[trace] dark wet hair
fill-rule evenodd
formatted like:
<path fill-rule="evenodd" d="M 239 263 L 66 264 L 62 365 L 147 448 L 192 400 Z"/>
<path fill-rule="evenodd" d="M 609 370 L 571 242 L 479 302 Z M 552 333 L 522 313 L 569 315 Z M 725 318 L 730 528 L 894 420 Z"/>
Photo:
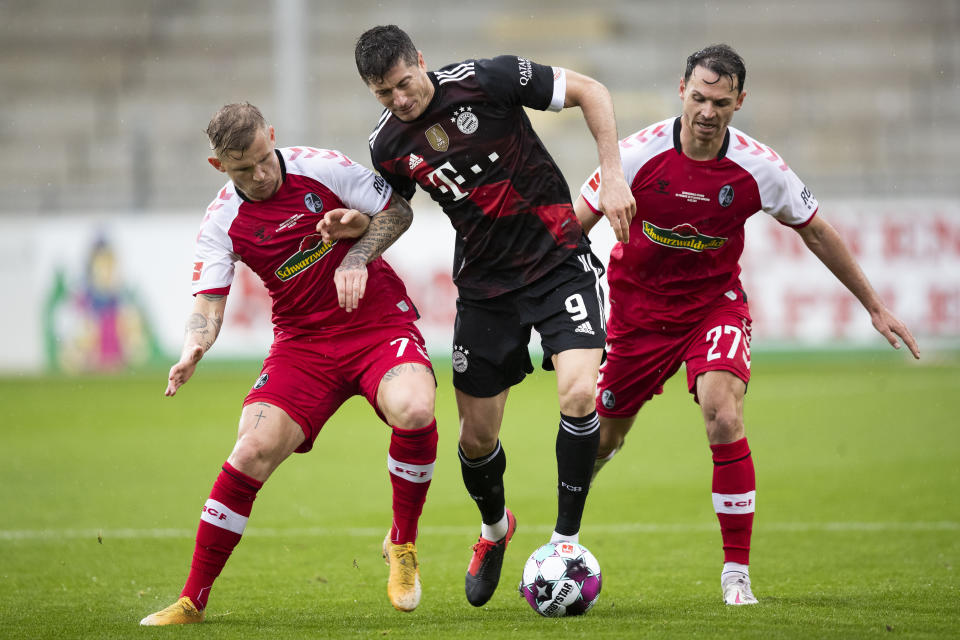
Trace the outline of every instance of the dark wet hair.
<path fill-rule="evenodd" d="M 355 48 L 355 59 L 358 72 L 365 83 L 376 82 L 381 82 L 384 76 L 399 62 L 403 62 L 410 66 L 415 66 L 418 62 L 418 52 L 408 34 L 395 25 L 387 25 L 372 28 L 363 33 L 357 41 Z"/>
<path fill-rule="evenodd" d="M 211 148 L 218 157 L 228 150 L 239 151 L 241 156 L 244 151 L 249 148 L 258 133 L 266 129 L 266 122 L 260 110 L 249 102 L 228 104 L 219 109 L 211 119 L 206 130 Z"/>
<path fill-rule="evenodd" d="M 736 84 L 738 94 L 743 91 L 746 74 L 745 64 L 742 59 L 733 48 L 726 44 L 714 44 L 697 51 L 692 54 L 687 58 L 684 76 L 684 81 L 688 82 L 694 69 L 698 66 L 703 66 L 722 77 L 726 77 Z"/>

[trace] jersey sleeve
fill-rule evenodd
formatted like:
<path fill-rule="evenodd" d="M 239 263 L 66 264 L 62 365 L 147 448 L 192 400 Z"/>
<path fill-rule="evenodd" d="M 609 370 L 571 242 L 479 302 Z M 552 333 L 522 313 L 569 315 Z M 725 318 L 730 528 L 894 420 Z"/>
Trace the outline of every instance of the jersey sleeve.
<path fill-rule="evenodd" d="M 341 201 L 347 207 L 371 215 L 378 213 L 388 205 L 393 193 L 393 189 L 382 176 L 378 175 L 366 167 L 349 159 L 338 151 L 326 151 L 315 160 L 312 169 L 315 178 L 328 187 Z"/>
<path fill-rule="evenodd" d="M 560 111 L 563 107 L 566 95 L 566 77 L 564 68 L 541 65 L 523 57 L 506 55 L 488 59 L 476 60 L 475 65 L 476 79 L 485 92 L 498 102 L 509 106 L 520 105 L 540 110 Z"/>
<path fill-rule="evenodd" d="M 599 166 L 587 179 L 581 187 L 580 194 L 594 214 L 601 216 L 604 214 L 599 209 L 599 192 L 601 181 L 601 171 Z"/>
<path fill-rule="evenodd" d="M 764 170 L 767 175 L 758 180 L 763 210 L 783 224 L 792 227 L 803 227 L 811 221 L 818 209 L 818 202 L 812 193 L 792 170 L 784 163 L 778 164 L 768 163 Z"/>
<path fill-rule="evenodd" d="M 381 163 L 378 163 L 375 157 L 376 150 L 371 148 L 371 157 L 373 165 L 385 182 L 395 191 L 406 199 L 411 200 L 416 192 L 416 183 L 413 179 L 395 174 L 386 170 Z"/>
<path fill-rule="evenodd" d="M 192 284 L 192 295 L 203 293 L 220 294 L 224 295 L 228 293 L 234 276 L 235 264 L 239 257 L 233 250 L 232 242 L 228 234 L 229 223 L 234 216 L 224 216 L 218 209 L 208 210 L 195 244 Z M 210 208 L 216 207 L 215 202 Z"/>
<path fill-rule="evenodd" d="M 374 169 L 389 186 L 407 200 L 411 200 L 415 194 L 416 190 L 416 183 L 413 179 L 406 176 L 398 175 L 387 170 L 384 165 L 383 157 L 386 152 L 377 140 L 372 140 L 370 146 L 371 162 Z"/>

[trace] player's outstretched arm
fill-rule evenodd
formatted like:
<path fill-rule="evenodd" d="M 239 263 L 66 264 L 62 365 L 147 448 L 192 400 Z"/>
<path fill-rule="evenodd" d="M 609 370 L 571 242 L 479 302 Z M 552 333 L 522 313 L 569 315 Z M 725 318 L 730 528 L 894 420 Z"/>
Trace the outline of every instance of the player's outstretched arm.
<path fill-rule="evenodd" d="M 193 374 L 197 364 L 216 339 L 221 329 L 226 302 L 226 295 L 197 294 L 193 309 L 186 323 L 184 344 L 180 360 L 171 367 L 168 377 L 168 381 L 165 396 L 173 396 L 181 386 L 187 382 Z"/>
<path fill-rule="evenodd" d="M 869 313 L 873 325 L 877 331 L 883 335 L 894 348 L 899 349 L 901 345 L 898 336 L 905 343 L 915 358 L 919 359 L 919 349 L 916 341 L 906 326 L 889 311 L 873 288 L 838 232 L 818 214 L 809 224 L 796 230 L 806 245 L 854 295 Z"/>
<path fill-rule="evenodd" d="M 566 92 L 565 107 L 579 106 L 590 131 L 597 143 L 601 172 L 603 178 L 598 196 L 599 209 L 609 220 L 617 239 L 622 242 L 629 242 L 629 227 L 636 210 L 636 203 L 629 186 L 626 182 L 622 165 L 612 98 L 604 85 L 591 78 L 566 69 Z"/>
<path fill-rule="evenodd" d="M 335 272 L 334 280 L 337 291 L 339 305 L 348 312 L 356 309 L 365 292 L 367 277 L 366 265 L 384 252 L 412 223 L 413 213 L 407 200 L 394 192 L 388 207 L 371 217 L 367 230 L 357 243 L 350 249 Z"/>

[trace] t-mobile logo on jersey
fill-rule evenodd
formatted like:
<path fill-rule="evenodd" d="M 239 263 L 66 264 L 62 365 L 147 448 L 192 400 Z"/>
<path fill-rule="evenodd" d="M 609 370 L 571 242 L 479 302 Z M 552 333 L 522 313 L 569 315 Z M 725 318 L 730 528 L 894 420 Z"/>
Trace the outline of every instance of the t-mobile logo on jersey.
<path fill-rule="evenodd" d="M 451 163 L 447 161 L 426 176 L 430 183 L 437 188 L 442 194 L 453 193 L 453 201 L 458 201 L 468 196 L 470 191 L 464 191 L 460 189 L 460 185 L 463 185 L 466 180 Z M 478 175 L 485 170 L 477 164 L 473 164 L 469 169 L 474 175 Z M 499 156 L 496 152 L 492 152 L 487 157 L 491 165 L 498 160 Z"/>

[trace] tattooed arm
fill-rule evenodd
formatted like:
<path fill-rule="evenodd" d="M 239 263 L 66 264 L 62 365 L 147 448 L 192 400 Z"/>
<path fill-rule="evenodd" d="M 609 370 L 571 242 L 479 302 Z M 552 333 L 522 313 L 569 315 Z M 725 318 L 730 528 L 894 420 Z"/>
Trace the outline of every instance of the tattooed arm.
<path fill-rule="evenodd" d="M 395 192 L 387 208 L 371 217 L 366 231 L 348 252 L 337 269 L 334 278 L 340 306 L 349 312 L 357 308 L 364 294 L 367 280 L 367 264 L 382 254 L 411 225 L 413 213 L 407 200 Z"/>
<path fill-rule="evenodd" d="M 179 361 L 171 367 L 168 378 L 165 396 L 173 396 L 179 388 L 188 381 L 193 374 L 197 364 L 207 350 L 211 348 L 221 329 L 226 301 L 226 295 L 197 294 L 193 310 L 186 323 L 183 349 Z"/>

